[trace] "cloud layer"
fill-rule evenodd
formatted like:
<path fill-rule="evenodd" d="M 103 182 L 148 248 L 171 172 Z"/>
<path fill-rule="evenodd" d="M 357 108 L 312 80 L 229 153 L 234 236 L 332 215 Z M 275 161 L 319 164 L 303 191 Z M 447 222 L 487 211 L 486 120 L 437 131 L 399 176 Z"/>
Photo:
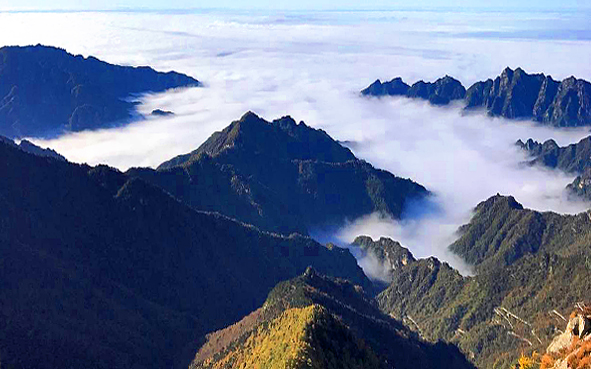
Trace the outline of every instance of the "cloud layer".
<path fill-rule="evenodd" d="M 554 130 L 523 122 L 511 122 L 478 115 L 462 116 L 461 106 L 438 108 L 423 102 L 402 98 L 362 99 L 357 92 L 377 78 L 388 79 L 401 75 L 410 84 L 419 79 L 432 80 L 449 73 L 466 84 L 498 75 L 505 66 L 522 67 L 529 72 L 544 72 L 558 79 L 572 75 L 591 80 L 587 61 L 591 59 L 589 39 L 577 40 L 576 33 L 590 30 L 581 14 L 460 12 L 385 12 L 195 13 L 156 14 L 152 13 L 0 14 L 0 44 L 47 44 L 63 47 L 74 53 L 93 55 L 113 63 L 137 65 L 148 64 L 160 70 L 177 70 L 205 82 L 206 87 L 145 96 L 139 110 L 146 114 L 157 108 L 176 112 L 175 117 L 149 119 L 118 129 L 73 134 L 49 141 L 35 140 L 39 145 L 50 146 L 75 162 L 106 163 L 124 170 L 132 166 L 155 166 L 171 157 L 195 149 L 216 130 L 221 129 L 250 109 L 270 120 L 288 114 L 312 126 L 324 129 L 336 139 L 347 141 L 356 154 L 374 165 L 420 182 L 436 194 L 440 212 L 424 215 L 420 206 L 413 210 L 417 215 L 402 223 L 372 215 L 355 221 L 335 235 L 343 243 L 360 234 L 391 236 L 410 248 L 417 257 L 436 255 L 467 271 L 445 251 L 459 225 L 468 221 L 472 207 L 495 193 L 512 194 L 528 208 L 572 213 L 585 209 L 586 204 L 569 203 L 562 196 L 563 187 L 573 178 L 556 172 L 519 166 L 522 156 L 512 145 L 518 138 L 555 139 L 562 145 L 575 142 L 589 133 L 585 130 Z"/>

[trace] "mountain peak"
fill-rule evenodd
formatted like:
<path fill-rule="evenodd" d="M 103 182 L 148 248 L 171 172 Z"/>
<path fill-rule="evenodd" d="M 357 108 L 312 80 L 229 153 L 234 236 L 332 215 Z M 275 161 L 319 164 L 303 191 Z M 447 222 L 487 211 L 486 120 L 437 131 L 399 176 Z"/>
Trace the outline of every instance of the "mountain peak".
<path fill-rule="evenodd" d="M 511 209 L 524 210 L 523 206 L 519 203 L 516 200 L 513 196 L 504 196 L 497 193 L 497 194 L 484 201 L 477 205 L 476 209 L 478 211 L 481 209 L 498 209 L 502 208 Z"/>
<path fill-rule="evenodd" d="M 205 153 L 214 157 L 226 152 L 239 150 L 242 154 L 239 159 L 248 160 L 254 156 L 266 156 L 275 160 L 316 160 L 326 162 L 344 162 L 356 159 L 349 149 L 342 146 L 323 131 L 309 127 L 302 122 L 298 125 L 291 116 L 285 116 L 270 123 L 249 110 L 239 120 L 233 122 L 223 130 L 214 134 L 196 150 L 189 154 L 180 156 L 162 164 L 158 169 L 166 169 L 176 166 L 190 163 L 201 154 Z"/>
<path fill-rule="evenodd" d="M 246 111 L 248 112 L 244 113 L 238 121 L 246 123 L 246 122 L 261 121 L 262 119 L 255 113 L 251 111 Z"/>

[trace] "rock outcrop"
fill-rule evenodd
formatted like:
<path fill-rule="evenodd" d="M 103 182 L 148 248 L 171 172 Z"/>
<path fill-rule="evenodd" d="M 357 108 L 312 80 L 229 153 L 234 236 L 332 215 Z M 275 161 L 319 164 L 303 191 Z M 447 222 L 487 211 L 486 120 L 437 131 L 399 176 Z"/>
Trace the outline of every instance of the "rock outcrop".
<path fill-rule="evenodd" d="M 433 82 L 425 82 L 421 80 L 410 86 L 404 82 L 400 77 L 398 77 L 388 82 L 382 83 L 379 79 L 361 92 L 365 96 L 405 96 L 411 98 L 418 98 L 427 100 L 434 105 L 446 105 L 455 100 L 460 100 L 464 98 L 466 90 L 459 81 L 449 76 L 446 76 Z"/>

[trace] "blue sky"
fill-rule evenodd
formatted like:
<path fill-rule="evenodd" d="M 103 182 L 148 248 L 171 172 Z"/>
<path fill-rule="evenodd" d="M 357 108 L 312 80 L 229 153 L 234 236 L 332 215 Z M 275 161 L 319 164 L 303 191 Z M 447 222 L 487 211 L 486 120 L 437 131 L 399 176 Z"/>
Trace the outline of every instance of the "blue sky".
<path fill-rule="evenodd" d="M 351 0 L 300 0 L 295 2 L 291 0 L 277 0 L 273 1 L 265 0 L 203 0 L 199 1 L 185 0 L 171 0 L 167 1 L 157 0 L 56 0 L 49 2 L 45 0 L 2 0 L 0 10 L 41 10 L 64 9 L 109 9 L 132 8 L 165 9 L 208 8 L 233 8 L 246 9 L 250 8 L 269 9 L 369 9 L 440 7 L 467 8 L 508 8 L 531 9 L 544 9 L 587 8 L 591 7 L 591 0 L 475 0 L 417 0 L 409 1 L 375 0 L 371 1 Z"/>

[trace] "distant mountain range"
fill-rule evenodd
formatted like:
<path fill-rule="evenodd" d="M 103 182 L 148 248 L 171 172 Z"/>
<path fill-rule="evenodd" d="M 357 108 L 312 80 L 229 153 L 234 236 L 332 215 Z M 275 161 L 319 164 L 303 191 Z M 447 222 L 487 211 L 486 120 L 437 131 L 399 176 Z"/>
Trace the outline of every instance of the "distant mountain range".
<path fill-rule="evenodd" d="M 578 174 L 577 178 L 573 182 L 567 186 L 568 193 L 572 195 L 586 200 L 591 201 L 591 136 L 578 141 L 578 143 L 569 145 L 565 147 L 561 147 L 552 139 L 548 140 L 543 143 L 537 142 L 530 138 L 525 143 L 519 139 L 516 143 L 517 146 L 526 151 L 530 158 L 526 163 L 530 165 L 540 165 L 564 171 L 565 173 Z"/>
<path fill-rule="evenodd" d="M 560 82 L 542 74 L 527 74 L 521 67 L 514 70 L 507 68 L 497 78 L 476 83 L 466 90 L 458 81 L 448 76 L 440 79 L 433 83 L 427 83 L 420 81 L 410 87 L 403 82 L 401 78 L 396 78 L 389 82 L 382 83 L 379 79 L 361 93 L 367 96 L 385 96 L 400 95 L 425 99 L 436 105 L 444 105 L 455 100 L 464 100 L 466 109 L 475 109 L 484 108 L 490 116 L 498 116 L 510 119 L 532 119 L 540 123 L 560 127 L 591 126 L 591 84 L 584 80 L 570 77 Z"/>
<path fill-rule="evenodd" d="M 441 342 L 431 343 L 422 340 L 413 332 L 399 322 L 380 312 L 376 303 L 361 290 L 347 281 L 326 277 L 309 268 L 302 276 L 279 284 L 270 294 L 263 306 L 232 326 L 209 335 L 206 343 L 197 354 L 190 369 L 239 368 L 315 368 L 330 369 L 353 368 L 365 369 L 408 368 L 473 368 L 472 364 L 463 356 L 455 346 Z"/>
<path fill-rule="evenodd" d="M 300 275 L 311 265 L 321 273 L 347 279 L 369 291 L 373 288 L 349 251 L 334 247 L 328 248 L 300 235 L 283 236 L 263 232 L 254 227 L 214 213 L 199 212 L 178 201 L 157 187 L 104 166 L 93 167 L 74 164 L 55 158 L 30 154 L 5 139 L 0 143 L 0 274 L 0 357 L 2 368 L 62 368 L 71 367 L 116 368 L 132 367 L 153 368 L 173 367 L 186 368 L 205 334 L 233 323 L 260 306 L 269 292 L 278 282 Z"/>
<path fill-rule="evenodd" d="M 513 198 L 497 195 L 479 204 L 471 221 L 459 229 L 459 238 L 449 249 L 476 268 L 476 276 L 462 276 L 447 264 L 434 258 L 415 259 L 410 252 L 394 241 L 385 238 L 375 241 L 367 237 L 359 237 L 353 245 L 368 250 L 376 249 L 386 251 L 384 261 L 391 275 L 391 285 L 376 297 L 381 311 L 401 320 L 427 340 L 443 340 L 456 343 L 477 366 L 483 368 L 509 368 L 521 353 L 544 350 L 565 323 L 564 316 L 568 316 L 574 304 L 587 296 L 591 286 L 591 252 L 588 245 L 591 241 L 591 215 L 587 212 L 574 216 L 548 212 L 542 213 L 526 209 Z"/>
<path fill-rule="evenodd" d="M 74 56 L 61 49 L 39 45 L 24 47 L 0 47 L 0 135 L 11 137 L 45 137 L 58 135 L 67 131 L 77 131 L 110 127 L 128 121 L 132 116 L 136 104 L 127 100 L 133 94 L 149 92 L 161 92 L 172 88 L 200 86 L 200 82 L 188 76 L 174 72 L 162 73 L 147 67 L 128 67 L 109 64 L 92 57 Z"/>
<path fill-rule="evenodd" d="M 346 221 L 375 212 L 381 212 L 400 219 L 409 204 L 427 199 L 430 194 L 425 188 L 409 179 L 399 178 L 388 172 L 376 169 L 367 162 L 357 159 L 351 151 L 332 139 L 326 132 L 309 127 L 301 121 L 298 125 L 291 117 L 284 117 L 269 123 L 253 113 L 249 112 L 220 132 L 215 133 L 195 151 L 172 159 L 160 165 L 157 170 L 142 168 L 129 169 L 126 175 L 141 178 L 164 189 L 178 199 L 199 210 L 215 211 L 258 227 L 264 230 L 288 234 L 294 232 L 306 234 L 313 228 L 341 226 Z"/>

